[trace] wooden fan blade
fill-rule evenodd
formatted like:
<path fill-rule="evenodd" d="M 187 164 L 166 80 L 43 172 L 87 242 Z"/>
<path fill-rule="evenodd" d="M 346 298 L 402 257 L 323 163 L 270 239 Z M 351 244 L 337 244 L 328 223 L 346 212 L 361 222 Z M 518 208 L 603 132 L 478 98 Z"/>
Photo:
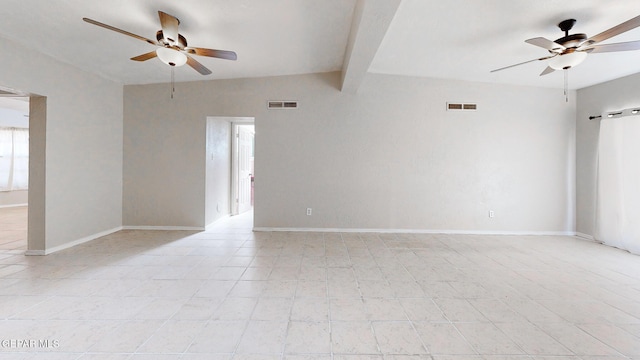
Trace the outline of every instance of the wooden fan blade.
<path fill-rule="evenodd" d="M 161 11 L 158 11 L 159 16 L 162 30 L 165 39 L 172 45 L 179 41 L 179 36 L 178 29 L 180 21 L 175 17 Z"/>
<path fill-rule="evenodd" d="M 525 41 L 525 42 L 533 45 L 541 47 L 550 51 L 555 51 L 559 52 L 565 49 L 566 48 L 562 45 L 548 39 L 541 37 L 535 37 L 537 38 L 533 38 L 526 40 Z"/>
<path fill-rule="evenodd" d="M 192 47 L 188 47 L 184 49 L 190 54 L 217 58 L 229 60 L 237 60 L 237 54 L 232 51 L 221 50 L 201 48 Z"/>
<path fill-rule="evenodd" d="M 495 72 L 518 66 L 528 63 L 536 61 L 541 61 L 549 59 L 556 56 L 557 55 L 552 55 L 550 56 L 544 57 L 527 61 L 520 63 L 508 66 L 493 70 L 490 72 Z"/>
<path fill-rule="evenodd" d="M 153 45 L 158 45 L 157 42 L 143 37 L 129 32 L 97 21 L 87 18 L 83 18 L 84 21 L 91 24 L 98 26 L 129 36 L 146 42 Z"/>
<path fill-rule="evenodd" d="M 539 75 L 542 76 L 543 76 L 551 73 L 555 71 L 555 69 L 554 69 L 549 66 L 547 66 L 547 68 Z"/>
<path fill-rule="evenodd" d="M 155 50 L 154 51 L 147 53 L 134 57 L 131 58 L 131 60 L 138 61 L 144 61 L 157 57 L 157 54 Z"/>
<path fill-rule="evenodd" d="M 590 46 L 578 51 L 583 51 L 591 53 L 615 52 L 622 51 L 627 51 L 640 50 L 640 41 L 633 41 L 629 42 L 617 43 L 609 44 L 605 44 Z"/>
<path fill-rule="evenodd" d="M 212 73 L 210 70 L 200 63 L 187 54 L 187 64 L 197 71 L 201 74 L 204 75 L 208 75 Z"/>
<path fill-rule="evenodd" d="M 586 40 L 584 44 L 591 45 L 605 40 L 615 36 L 633 29 L 640 26 L 640 15 L 633 18 L 609 29 L 594 36 Z"/>

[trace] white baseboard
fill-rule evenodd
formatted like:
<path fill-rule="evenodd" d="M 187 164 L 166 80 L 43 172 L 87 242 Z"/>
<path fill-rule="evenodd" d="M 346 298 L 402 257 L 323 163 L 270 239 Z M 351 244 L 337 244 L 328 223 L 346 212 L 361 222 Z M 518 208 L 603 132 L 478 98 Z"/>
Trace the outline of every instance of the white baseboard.
<path fill-rule="evenodd" d="M 590 241 L 595 242 L 599 242 L 594 237 L 594 236 L 578 232 L 577 233 L 576 231 L 575 236 L 581 239 Z"/>
<path fill-rule="evenodd" d="M 43 250 L 26 250 L 25 253 L 26 256 L 42 256 L 46 255 L 45 251 Z"/>
<path fill-rule="evenodd" d="M 200 231 L 206 230 L 204 227 L 186 227 L 164 226 L 121 226 L 98 233 L 73 241 L 51 248 L 44 250 L 29 250 L 25 251 L 25 255 L 30 256 L 40 256 L 47 255 L 69 248 L 85 243 L 110 234 L 123 230 L 164 230 L 173 231 L 177 230 Z"/>
<path fill-rule="evenodd" d="M 581 238 L 590 240 L 594 240 L 594 237 L 592 235 L 584 234 L 586 233 L 576 232 L 575 235 L 576 236 Z"/>
<path fill-rule="evenodd" d="M 0 208 L 5 208 L 22 207 L 26 207 L 29 205 L 26 203 L 22 203 L 24 204 L 16 204 L 4 205 L 0 205 Z"/>
<path fill-rule="evenodd" d="M 125 230 L 148 230 L 169 231 L 204 231 L 206 227 L 194 227 L 174 226 L 123 226 L 122 229 Z"/>
<path fill-rule="evenodd" d="M 473 235 L 533 235 L 570 236 L 574 236 L 576 232 L 570 231 L 497 231 L 475 230 L 440 230 L 418 229 L 369 229 L 339 228 L 290 228 L 268 227 L 254 227 L 252 231 L 261 232 L 321 232 L 334 233 L 338 232 L 349 233 L 376 233 L 427 234 L 450 234 Z"/>
<path fill-rule="evenodd" d="M 122 227 L 117 227 L 112 229 L 101 232 L 73 241 L 54 247 L 43 250 L 27 250 L 24 255 L 33 256 L 40 256 L 47 255 L 69 248 L 91 241 L 96 239 L 116 232 L 122 230 Z"/>

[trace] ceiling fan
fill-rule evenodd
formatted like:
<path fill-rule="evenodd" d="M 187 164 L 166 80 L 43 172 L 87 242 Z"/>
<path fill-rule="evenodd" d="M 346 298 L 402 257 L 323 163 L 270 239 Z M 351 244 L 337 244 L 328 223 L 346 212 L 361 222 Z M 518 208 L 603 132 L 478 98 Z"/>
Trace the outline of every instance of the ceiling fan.
<path fill-rule="evenodd" d="M 210 75 L 211 71 L 189 55 L 195 55 L 211 57 L 230 60 L 237 60 L 237 56 L 235 52 L 231 51 L 192 47 L 188 46 L 186 38 L 177 32 L 180 22 L 178 18 L 158 10 L 161 28 L 156 34 L 156 40 L 149 39 L 129 32 L 94 20 L 87 18 L 82 19 L 86 22 L 95 25 L 141 40 L 158 47 L 156 50 L 131 58 L 131 60 L 138 61 L 145 61 L 157 57 L 163 62 L 173 67 L 185 65 L 185 63 L 203 75 Z"/>
<path fill-rule="evenodd" d="M 591 53 L 616 52 L 621 51 L 640 50 L 640 40 L 636 41 L 608 44 L 597 44 L 603 41 L 633 29 L 640 26 L 640 15 L 589 38 L 586 34 L 578 33 L 569 35 L 569 32 L 577 21 L 574 19 L 568 19 L 559 23 L 558 27 L 564 32 L 564 36 L 553 41 L 547 39 L 543 37 L 538 37 L 526 40 L 527 43 L 546 49 L 550 55 L 516 64 L 493 70 L 490 72 L 495 72 L 532 62 L 548 60 L 548 67 L 539 75 L 542 76 L 551 73 L 557 70 L 567 70 L 579 64 L 586 59 L 587 55 Z"/>

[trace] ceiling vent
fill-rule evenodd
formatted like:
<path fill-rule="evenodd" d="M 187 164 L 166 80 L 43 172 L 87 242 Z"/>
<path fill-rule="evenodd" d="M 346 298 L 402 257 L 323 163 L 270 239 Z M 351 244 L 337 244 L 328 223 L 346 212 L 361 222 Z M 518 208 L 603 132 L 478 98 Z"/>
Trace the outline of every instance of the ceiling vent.
<path fill-rule="evenodd" d="M 477 104 L 473 103 L 447 103 L 447 111 L 476 111 L 477 109 Z"/>
<path fill-rule="evenodd" d="M 298 107 L 298 102 L 296 101 L 268 101 L 267 105 L 269 110 L 270 109 L 297 109 Z"/>

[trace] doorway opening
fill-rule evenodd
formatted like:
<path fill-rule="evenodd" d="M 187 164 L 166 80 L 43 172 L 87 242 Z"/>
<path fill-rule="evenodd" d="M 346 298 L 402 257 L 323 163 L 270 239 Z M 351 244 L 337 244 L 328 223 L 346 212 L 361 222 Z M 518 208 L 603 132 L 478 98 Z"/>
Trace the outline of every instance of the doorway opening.
<path fill-rule="evenodd" d="M 10 193 L 11 191 L 5 191 L 4 205 L 19 205 L 24 206 L 22 214 L 18 215 L 18 229 L 19 235 L 8 233 L 9 239 L 16 239 L 20 238 L 18 243 L 7 245 L 8 248 L 15 247 L 15 249 L 4 249 L 0 248 L 0 252 L 19 253 L 27 255 L 44 255 L 46 246 L 45 241 L 45 181 L 47 102 L 46 97 L 0 86 L 0 98 L 4 101 L 13 101 L 12 105 L 5 104 L 2 108 L 9 106 L 16 106 L 23 119 L 17 119 L 12 123 L 5 123 L 9 127 L 26 129 L 26 140 L 24 132 L 16 138 L 23 138 L 17 152 L 12 142 L 12 153 L 17 157 L 12 159 L 11 171 L 13 176 L 11 188 L 15 190 L 16 181 L 23 186 L 26 180 L 27 185 L 24 194 Z M 26 230 L 26 239 L 22 238 Z M 4 224 L 0 229 L 5 229 Z"/>
<path fill-rule="evenodd" d="M 206 154 L 205 217 L 205 223 L 207 227 L 226 217 L 244 214 L 251 218 L 253 207 L 253 187 L 255 176 L 254 170 L 255 148 L 254 117 L 207 117 L 206 128 Z"/>
<path fill-rule="evenodd" d="M 0 251 L 7 253 L 24 253 L 28 247 L 28 203 L 29 181 L 29 97 L 24 95 L 0 89 Z"/>

